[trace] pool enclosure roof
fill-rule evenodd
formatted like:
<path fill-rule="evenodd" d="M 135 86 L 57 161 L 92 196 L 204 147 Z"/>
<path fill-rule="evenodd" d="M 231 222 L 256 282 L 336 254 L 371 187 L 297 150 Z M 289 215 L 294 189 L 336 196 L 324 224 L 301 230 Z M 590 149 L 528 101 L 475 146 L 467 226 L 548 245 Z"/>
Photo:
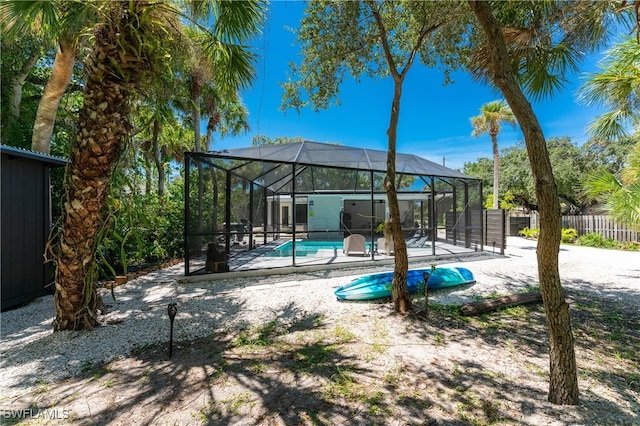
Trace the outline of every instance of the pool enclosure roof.
<path fill-rule="evenodd" d="M 361 172 L 386 173 L 387 169 L 387 151 L 350 147 L 341 145 L 304 141 L 284 144 L 228 149 L 203 153 L 188 153 L 194 158 L 207 162 L 206 158 L 222 159 L 231 161 L 221 168 L 233 171 L 234 174 L 241 175 L 250 181 L 261 181 L 263 185 L 278 193 L 278 186 L 288 179 L 283 179 L 282 170 L 277 167 L 271 169 L 267 166 L 257 168 L 247 166 L 253 163 L 288 165 L 293 165 L 298 168 L 296 174 L 302 173 L 305 168 L 326 168 L 352 170 Z M 396 175 L 431 176 L 443 179 L 455 179 L 476 181 L 477 179 L 460 172 L 438 164 L 415 155 L 398 153 L 396 157 Z"/>
<path fill-rule="evenodd" d="M 292 143 L 222 150 L 205 153 L 213 157 L 240 160 L 250 160 L 307 166 L 326 167 L 386 173 L 387 151 L 377 150 L 306 141 Z M 476 180 L 475 178 L 412 154 L 396 153 L 396 173 L 409 175 Z"/>

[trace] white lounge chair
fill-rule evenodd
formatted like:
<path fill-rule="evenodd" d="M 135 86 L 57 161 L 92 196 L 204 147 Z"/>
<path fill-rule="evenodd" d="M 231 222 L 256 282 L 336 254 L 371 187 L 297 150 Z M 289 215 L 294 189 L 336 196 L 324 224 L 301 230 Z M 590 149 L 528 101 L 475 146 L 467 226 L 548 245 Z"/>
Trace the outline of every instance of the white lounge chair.
<path fill-rule="evenodd" d="M 360 234 L 352 234 L 345 238 L 343 242 L 343 251 L 346 255 L 350 255 L 354 253 L 361 253 L 366 256 L 367 254 L 366 244 L 366 240 L 364 236 Z"/>
<path fill-rule="evenodd" d="M 382 237 L 377 239 L 377 249 L 378 253 L 383 253 L 387 255 L 390 255 L 394 253 L 394 249 L 393 240 L 389 238 L 389 247 L 387 247 L 387 242 L 386 238 Z"/>

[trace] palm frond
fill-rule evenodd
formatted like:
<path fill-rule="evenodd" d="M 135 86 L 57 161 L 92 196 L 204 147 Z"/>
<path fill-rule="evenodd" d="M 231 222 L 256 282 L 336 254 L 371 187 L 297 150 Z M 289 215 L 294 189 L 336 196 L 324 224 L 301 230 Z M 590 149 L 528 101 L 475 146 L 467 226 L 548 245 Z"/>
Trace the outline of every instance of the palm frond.
<path fill-rule="evenodd" d="M 610 137 L 617 138 L 628 134 L 632 126 L 640 122 L 640 80 L 640 46 L 635 39 L 628 37 L 607 51 L 605 58 L 599 64 L 600 72 L 588 74 L 586 83 L 581 86 L 578 93 L 578 99 L 586 105 L 602 105 L 610 111 L 596 118 L 588 129 L 595 137 Z"/>
<path fill-rule="evenodd" d="M 621 183 L 617 178 L 617 177 L 607 170 L 603 169 L 599 169 L 591 173 L 585 180 L 582 187 L 582 194 L 587 202 L 591 202 L 604 199 L 621 190 L 623 187 Z"/>
<path fill-rule="evenodd" d="M 254 36 L 260 29 L 265 17 L 266 5 L 266 1 L 237 1 L 227 0 L 225 1 L 220 1 L 217 13 L 215 15 L 214 32 L 220 39 L 229 43 L 236 42 L 240 42 Z"/>
<path fill-rule="evenodd" d="M 18 36 L 22 33 L 33 31 L 40 33 L 45 33 L 52 34 L 54 39 L 61 30 L 59 9 L 57 2 L 45 0 L 31 1 L 10 0 L 4 1 L 0 4 L 0 18 L 6 28 L 8 36 Z"/>
<path fill-rule="evenodd" d="M 183 0 L 182 3 L 186 12 L 186 17 L 197 25 L 207 29 L 220 40 L 226 43 L 234 43 L 241 42 L 255 35 L 260 29 L 265 17 L 268 2 L 264 0 L 250 0 L 246 1 L 228 0 Z"/>
<path fill-rule="evenodd" d="M 620 174 L 623 184 L 630 185 L 635 185 L 640 183 L 640 142 L 637 142 L 632 149 L 627 159 L 627 163 L 626 167 L 622 170 Z M 640 137 L 640 133 L 638 136 Z"/>
<path fill-rule="evenodd" d="M 637 229 L 640 229 L 640 183 L 626 187 L 612 195 L 605 204 L 605 207 L 608 213 L 616 220 L 631 226 Z"/>
<path fill-rule="evenodd" d="M 577 72 L 585 54 L 601 46 L 606 39 L 607 31 L 613 6 L 608 2 L 588 1 L 576 2 L 532 1 L 527 3 L 509 2 L 494 2 L 493 6 L 496 16 L 503 24 L 503 34 L 510 58 L 513 71 L 519 78 L 519 82 L 529 97 L 537 101 L 551 96 L 565 86 L 569 74 Z M 475 78 L 485 82 L 491 73 L 489 57 L 489 46 L 482 46 L 473 53 L 470 67 Z"/>
<path fill-rule="evenodd" d="M 628 135 L 626 122 L 633 117 L 631 117 L 627 111 L 619 110 L 613 110 L 596 117 L 589 123 L 587 130 L 593 137 L 603 139 L 617 139 Z"/>
<path fill-rule="evenodd" d="M 242 45 L 222 43 L 217 40 L 210 40 L 205 46 L 205 50 L 211 58 L 214 71 L 214 81 L 219 85 L 220 89 L 233 92 L 248 87 L 253 81 L 255 74 L 255 70 L 254 65 L 258 56 L 250 50 L 247 46 Z"/>
<path fill-rule="evenodd" d="M 570 44 L 565 42 L 561 42 L 555 45 L 548 45 L 540 44 L 533 46 L 521 60 L 519 64 L 519 75 L 524 89 L 533 99 L 538 101 L 551 96 L 561 90 L 567 82 L 567 75 L 577 72 L 579 68 L 579 63 L 583 56 L 583 53 Z"/>

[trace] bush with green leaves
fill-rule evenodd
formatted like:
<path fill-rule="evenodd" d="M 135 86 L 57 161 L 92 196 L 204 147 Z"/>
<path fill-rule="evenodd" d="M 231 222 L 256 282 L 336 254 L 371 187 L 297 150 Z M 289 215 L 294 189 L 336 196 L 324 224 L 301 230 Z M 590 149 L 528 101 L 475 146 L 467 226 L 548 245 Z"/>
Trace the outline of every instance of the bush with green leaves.
<path fill-rule="evenodd" d="M 588 233 L 576 239 L 576 244 L 590 247 L 609 248 L 617 248 L 619 244 L 615 240 L 611 239 L 604 238 L 601 234 L 597 233 Z"/>
<path fill-rule="evenodd" d="M 182 256 L 184 240 L 183 231 L 184 223 L 183 186 L 181 180 L 176 180 L 168 186 L 166 197 L 160 198 L 156 193 L 146 194 L 123 194 L 118 198 L 112 196 L 109 201 L 110 217 L 99 239 L 100 243 L 97 253 L 100 273 L 103 278 L 127 272 L 131 265 L 139 265 L 156 264 L 166 260 Z"/>
<path fill-rule="evenodd" d="M 640 242 L 622 242 L 619 245 L 618 249 L 619 248 L 623 250 L 634 251 L 640 251 Z"/>
<path fill-rule="evenodd" d="M 571 243 L 575 242 L 579 235 L 576 229 L 572 228 L 568 228 L 566 229 L 562 229 L 561 240 L 564 243 Z"/>
<path fill-rule="evenodd" d="M 526 238 L 528 238 L 537 239 L 539 235 L 539 229 L 537 228 L 531 229 L 528 227 L 526 227 L 519 231 L 519 234 Z"/>

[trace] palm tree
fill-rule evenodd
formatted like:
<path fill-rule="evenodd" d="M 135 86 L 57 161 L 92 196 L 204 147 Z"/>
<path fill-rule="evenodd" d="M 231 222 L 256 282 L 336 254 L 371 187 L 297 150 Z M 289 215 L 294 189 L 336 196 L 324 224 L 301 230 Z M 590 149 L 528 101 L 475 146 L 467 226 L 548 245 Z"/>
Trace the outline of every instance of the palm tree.
<path fill-rule="evenodd" d="M 480 26 L 481 33 L 477 36 L 485 41 L 474 58 L 475 72 L 491 82 L 501 91 L 516 117 L 523 132 L 534 180 L 541 221 L 537 252 L 539 277 L 548 325 L 550 372 L 549 401 L 556 404 L 577 404 L 579 399 L 574 343 L 569 312 L 560 279 L 558 261 L 561 231 L 560 203 L 543 132 L 525 92 L 535 97 L 550 95 L 561 86 L 567 71 L 575 71 L 582 54 L 602 45 L 614 6 L 607 2 L 539 2 L 527 3 L 527 13 L 522 12 L 520 3 L 502 2 L 494 3 L 470 0 L 469 4 Z"/>
<path fill-rule="evenodd" d="M 66 195 L 59 246 L 54 258 L 57 262 L 54 330 L 90 329 L 96 325 L 99 301 L 94 286 L 97 275 L 95 256 L 99 236 L 104 225 L 103 213 L 109 182 L 131 127 L 127 120 L 131 102 L 139 83 L 147 78 L 154 68 L 166 65 L 167 53 L 167 39 L 180 37 L 184 14 L 167 2 L 131 1 L 91 3 L 101 15 L 100 23 L 93 29 L 94 43 L 85 63 L 86 79 L 84 102 L 79 114 L 78 135 L 70 150 L 70 164 L 67 169 L 65 185 Z M 241 52 L 243 47 L 239 44 L 250 31 L 246 30 L 249 21 L 260 18 L 263 10 L 262 4 L 256 1 L 246 2 L 209 1 L 205 2 L 193 2 L 200 12 L 203 3 L 209 4 L 217 14 L 208 18 L 214 21 L 210 45 L 219 48 L 222 58 L 226 52 Z M 221 65 L 232 66 L 234 61 L 230 59 Z M 222 23 L 215 19 L 225 15 Z M 254 23 L 251 28 L 257 28 L 258 23 Z"/>
<path fill-rule="evenodd" d="M 56 47 L 56 54 L 51 74 L 39 103 L 33 130 L 31 150 L 49 154 L 57 110 L 61 101 L 72 78 L 76 54 L 76 46 L 75 41 L 71 38 L 61 38 Z"/>
<path fill-rule="evenodd" d="M 17 33 L 33 32 L 50 40 L 56 48 L 56 54 L 51 73 L 39 104 L 33 128 L 31 150 L 49 155 L 50 149 L 50 144 L 58 108 L 61 100 L 72 78 L 75 61 L 84 27 L 94 22 L 98 18 L 94 13 L 98 10 L 88 3 L 64 1 L 29 1 L 9 0 L 0 5 L 0 14 L 10 30 Z"/>
<path fill-rule="evenodd" d="M 140 118 L 140 130 L 136 137 L 139 142 L 139 151 L 132 155 L 139 155 L 142 159 L 146 173 L 146 192 L 150 194 L 153 180 L 152 170 L 155 166 L 157 181 L 157 193 L 160 198 L 165 196 L 166 168 L 168 161 L 173 160 L 179 162 L 183 161 L 183 152 L 193 149 L 193 142 L 189 137 L 188 133 L 190 129 L 176 113 L 176 109 L 172 107 L 170 95 L 164 88 L 156 88 L 136 109 L 136 113 Z"/>
<path fill-rule="evenodd" d="M 203 100 L 203 92 L 210 93 L 214 92 L 228 98 L 237 98 L 237 91 L 248 86 L 252 82 L 254 74 L 253 61 L 255 59 L 251 52 L 231 43 L 224 45 L 224 50 L 218 42 L 211 42 L 210 34 L 202 31 L 200 26 L 194 25 L 187 29 L 186 35 L 191 42 L 185 70 L 189 81 L 190 111 L 193 122 L 195 151 L 202 151 L 201 118 L 203 110 L 211 115 L 208 123 L 206 145 L 210 142 L 209 129 L 215 129 L 219 118 L 217 106 L 212 107 L 211 96 Z M 251 34 L 257 29 L 256 24 L 259 20 L 259 14 L 247 7 L 245 2 L 229 2 L 229 11 L 216 14 L 219 18 L 213 29 L 216 40 L 225 40 L 224 32 L 232 28 L 240 28 L 232 23 L 243 14 L 253 15 L 257 20 L 241 20 L 249 26 L 237 35 L 244 37 Z M 204 187 L 204 179 L 202 163 L 197 162 L 198 186 L 197 227 L 198 232 L 203 231 Z M 191 12 L 196 16 L 215 12 L 207 2 L 193 2 Z M 195 247 L 200 247 L 200 236 L 191 241 Z"/>
<path fill-rule="evenodd" d="M 493 154 L 493 209 L 498 209 L 499 205 L 499 175 L 500 161 L 497 137 L 501 129 L 501 123 L 507 123 L 516 124 L 515 116 L 508 105 L 505 100 L 497 100 L 484 104 L 481 108 L 481 114 L 471 118 L 471 122 L 473 129 L 472 136 L 477 137 L 483 134 L 488 133 L 491 138 Z"/>
<path fill-rule="evenodd" d="M 146 187 L 146 194 L 152 193 L 154 177 L 157 184 L 155 188 L 159 197 L 163 198 L 165 193 L 166 171 L 167 163 L 172 159 L 178 162 L 182 162 L 184 151 L 193 150 L 194 146 L 193 141 L 188 136 L 191 128 L 186 122 L 180 108 L 184 102 L 185 90 L 186 83 L 179 69 L 167 67 L 156 74 L 155 78 L 143 87 L 144 95 L 136 104 L 135 114 L 137 128 L 132 156 L 140 158 L 145 169 Z M 184 42 L 187 38 L 182 38 L 172 49 L 171 57 L 179 62 L 183 59 Z M 156 172 L 154 176 L 153 172 L 154 167 Z"/>
<path fill-rule="evenodd" d="M 238 90 L 246 88 L 252 83 L 255 74 L 254 65 L 255 56 L 251 51 L 233 41 L 236 39 L 241 40 L 255 33 L 262 18 L 262 3 L 252 2 L 259 7 L 252 6 L 251 2 L 222 2 L 216 7 L 217 2 L 192 1 L 190 10 L 193 16 L 205 18 L 213 14 L 217 19 L 210 33 L 203 31 L 201 25 L 193 25 L 188 28 L 186 33 L 191 43 L 187 59 L 186 70 L 190 84 L 190 92 L 191 112 L 194 125 L 194 139 L 197 152 L 201 150 L 200 124 L 204 92 L 215 92 L 217 96 L 227 99 L 236 99 Z M 204 103 L 208 107 L 204 111 L 216 114 L 217 108 L 210 108 L 211 101 Z M 224 3 L 224 9 L 219 8 Z"/>
<path fill-rule="evenodd" d="M 207 124 L 206 133 L 204 139 L 204 151 L 210 150 L 213 145 L 213 133 L 218 132 L 222 138 L 227 135 L 235 136 L 249 130 L 249 125 L 248 121 L 249 113 L 247 109 L 241 100 L 237 92 L 223 98 L 218 94 L 213 86 L 209 86 L 205 91 L 203 98 L 203 109 L 209 117 Z"/>
<path fill-rule="evenodd" d="M 625 137 L 630 133 L 640 136 L 640 45 L 636 39 L 628 37 L 616 44 L 608 51 L 605 58 L 600 64 L 600 72 L 588 75 L 589 79 L 580 89 L 580 99 L 589 105 L 600 104 L 608 107 L 609 111 L 596 118 L 590 125 L 589 130 L 594 137 L 615 140 Z M 604 168 L 591 173 L 583 184 L 583 193 L 588 201 L 600 200 L 604 203 L 603 210 L 619 221 L 640 229 L 640 143 L 636 143 L 627 159 L 627 164 L 618 176 Z"/>
<path fill-rule="evenodd" d="M 95 257 L 98 236 L 103 226 L 102 212 L 105 206 L 109 183 L 125 139 L 129 131 L 128 116 L 133 87 L 144 75 L 148 61 L 155 53 L 151 46 L 142 44 L 155 36 L 151 18 L 160 19 L 161 10 L 149 10 L 150 6 L 142 2 L 111 2 L 101 5 L 103 22 L 96 26 L 94 45 L 85 63 L 86 81 L 83 105 L 79 113 L 78 136 L 70 148 L 70 163 L 67 169 L 65 184 L 66 199 L 63 214 L 63 225 L 58 251 L 54 254 L 57 265 L 55 281 L 56 291 L 55 295 L 56 317 L 53 324 L 54 330 L 91 329 L 97 324 L 97 312 L 100 302 L 94 287 L 97 276 Z"/>

